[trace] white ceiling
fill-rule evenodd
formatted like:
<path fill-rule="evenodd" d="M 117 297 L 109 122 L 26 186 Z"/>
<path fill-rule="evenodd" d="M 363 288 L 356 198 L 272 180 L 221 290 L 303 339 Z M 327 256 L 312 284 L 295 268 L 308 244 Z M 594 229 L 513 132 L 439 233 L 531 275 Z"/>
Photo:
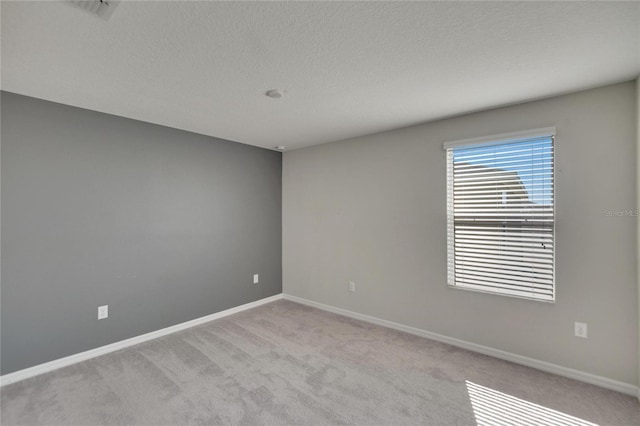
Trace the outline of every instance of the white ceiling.
<path fill-rule="evenodd" d="M 109 21 L 104 21 L 66 3 L 56 2 L 1 2 L 2 89 L 8 91 L 268 148 L 284 144 L 290 149 L 339 140 L 464 113 L 634 79 L 640 72 L 640 2 L 289 2 L 121 2 Z M 288 91 L 282 99 L 270 99 L 263 94 L 273 88 Z"/>

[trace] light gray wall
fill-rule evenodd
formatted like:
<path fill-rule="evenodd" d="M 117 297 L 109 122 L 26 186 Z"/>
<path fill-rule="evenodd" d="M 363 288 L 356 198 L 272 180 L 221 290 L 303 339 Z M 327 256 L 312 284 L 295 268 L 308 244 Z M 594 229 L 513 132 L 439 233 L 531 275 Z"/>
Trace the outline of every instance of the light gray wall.
<path fill-rule="evenodd" d="M 109 115 L 2 92 L 2 210 L 1 369 L 4 374 L 281 293 L 281 153 Z M 97 306 L 109 304 L 109 319 L 97 321 Z M 260 273 L 260 284 L 252 285 L 252 273 Z"/>
<path fill-rule="evenodd" d="M 632 384 L 638 384 L 638 292 L 636 276 L 636 220 L 633 216 L 607 217 L 604 211 L 632 209 L 636 207 L 636 87 L 631 82 L 573 94 L 464 116 L 330 144 L 285 153 L 283 167 L 283 287 L 285 293 L 602 376 Z M 443 141 L 497 134 L 556 125 L 557 231 L 557 302 L 553 304 L 452 289 L 446 286 L 446 183 Z M 574 320 L 588 323 L 589 339 L 574 337 Z M 348 280 L 356 281 L 356 293 L 347 292 Z"/>

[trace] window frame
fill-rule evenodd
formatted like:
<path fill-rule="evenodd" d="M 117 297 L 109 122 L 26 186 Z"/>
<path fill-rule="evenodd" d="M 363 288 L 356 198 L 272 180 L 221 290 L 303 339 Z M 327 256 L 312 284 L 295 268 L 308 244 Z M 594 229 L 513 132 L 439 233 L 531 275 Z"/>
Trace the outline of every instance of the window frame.
<path fill-rule="evenodd" d="M 554 304 L 557 299 L 556 258 L 556 249 L 557 245 L 556 232 L 557 213 L 556 180 L 556 158 L 557 132 L 555 127 L 546 127 L 534 129 L 473 138 L 462 139 L 444 142 L 443 147 L 445 152 L 446 174 L 446 199 L 447 235 L 447 287 L 455 289 L 488 294 Z M 531 139 L 551 137 L 552 155 L 552 184 L 551 188 L 553 196 L 552 213 L 552 230 L 551 235 L 553 246 L 551 263 L 552 279 L 552 294 L 550 299 L 518 294 L 511 294 L 499 288 L 493 289 L 478 289 L 456 284 L 455 279 L 455 220 L 453 208 L 453 186 L 454 182 L 453 167 L 453 158 L 449 161 L 449 152 L 457 148 L 486 147 L 521 142 Z"/>

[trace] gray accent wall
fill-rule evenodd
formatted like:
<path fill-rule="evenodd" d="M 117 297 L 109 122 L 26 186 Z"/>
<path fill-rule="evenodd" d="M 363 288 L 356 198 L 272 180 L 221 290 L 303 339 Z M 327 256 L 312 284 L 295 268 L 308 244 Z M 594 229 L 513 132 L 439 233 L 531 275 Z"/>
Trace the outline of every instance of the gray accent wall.
<path fill-rule="evenodd" d="M 636 209 L 636 89 L 634 81 L 587 91 L 458 117 L 285 153 L 283 167 L 283 286 L 286 294 L 388 320 L 634 385 L 638 383 L 638 302 L 636 218 L 631 215 L 607 216 L 607 212 Z M 447 288 L 446 167 L 442 142 L 551 126 L 556 126 L 556 234 L 557 302 L 547 303 Z M 588 323 L 588 339 L 574 337 L 574 321 Z M 356 281 L 356 293 L 348 292 L 348 281 Z"/>
<path fill-rule="evenodd" d="M 169 128 L 13 94 L 2 91 L 1 156 L 2 208 L 1 371 L 5 374 L 200 317 L 281 293 L 281 175 L 282 153 L 272 151 Z M 97 320 L 97 306 L 109 304 L 109 319 Z M 260 275 L 260 284 L 252 284 L 253 273 Z"/>

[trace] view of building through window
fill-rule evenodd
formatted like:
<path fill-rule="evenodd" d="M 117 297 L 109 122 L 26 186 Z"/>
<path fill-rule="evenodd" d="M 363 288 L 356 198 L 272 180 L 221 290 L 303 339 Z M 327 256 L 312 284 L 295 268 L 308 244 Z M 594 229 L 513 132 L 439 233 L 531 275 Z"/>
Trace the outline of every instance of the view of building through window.
<path fill-rule="evenodd" d="M 496 179 L 496 183 L 508 187 L 505 191 L 507 200 L 527 200 L 534 204 L 553 204 L 553 177 L 552 173 L 553 159 L 553 147 L 551 138 L 547 138 L 534 146 L 528 141 L 517 142 L 473 148 L 454 150 L 453 162 L 458 164 L 465 163 L 469 165 L 469 169 L 473 171 L 474 166 L 485 169 L 487 180 Z"/>

